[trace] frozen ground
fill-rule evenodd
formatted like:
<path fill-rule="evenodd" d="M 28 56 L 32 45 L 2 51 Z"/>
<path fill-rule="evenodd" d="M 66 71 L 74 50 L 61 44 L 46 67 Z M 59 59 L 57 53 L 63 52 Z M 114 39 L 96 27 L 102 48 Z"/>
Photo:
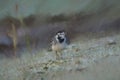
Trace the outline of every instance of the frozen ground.
<path fill-rule="evenodd" d="M 81 36 L 81 39 L 78 38 L 78 39 L 69 45 L 67 49 L 62 52 L 63 58 L 64 59 L 58 60 L 57 59 L 56 61 L 54 52 L 50 52 L 46 50 L 44 50 L 40 51 L 35 54 L 29 54 L 29 52 L 23 52 L 26 53 L 19 58 L 9 58 L 7 59 L 1 56 L 0 65 L 0 80 L 120 80 L 120 75 L 119 77 L 120 71 L 120 67 L 119 69 L 120 63 L 120 34 L 113 34 L 115 35 L 110 35 L 105 37 L 93 38 L 88 37 L 86 38 Z"/>

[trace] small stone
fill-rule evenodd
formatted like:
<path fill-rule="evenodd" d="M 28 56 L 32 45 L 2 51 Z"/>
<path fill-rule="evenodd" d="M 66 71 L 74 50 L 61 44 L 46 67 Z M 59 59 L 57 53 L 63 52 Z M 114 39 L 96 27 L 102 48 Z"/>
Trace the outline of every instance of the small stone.
<path fill-rule="evenodd" d="M 76 53 L 77 52 L 81 50 L 78 48 L 75 49 Z"/>
<path fill-rule="evenodd" d="M 77 68 L 76 71 L 80 71 L 80 72 L 86 69 L 84 68 Z"/>
<path fill-rule="evenodd" d="M 30 66 L 29 69 L 33 69 L 33 66 Z"/>
<path fill-rule="evenodd" d="M 116 41 L 112 39 L 111 39 L 109 40 L 108 41 L 108 45 L 115 45 L 116 43 Z"/>
<path fill-rule="evenodd" d="M 75 61 L 75 64 L 80 64 L 80 63 L 79 59 L 78 61 Z"/>
<path fill-rule="evenodd" d="M 47 70 L 48 68 L 46 65 L 43 69 Z"/>

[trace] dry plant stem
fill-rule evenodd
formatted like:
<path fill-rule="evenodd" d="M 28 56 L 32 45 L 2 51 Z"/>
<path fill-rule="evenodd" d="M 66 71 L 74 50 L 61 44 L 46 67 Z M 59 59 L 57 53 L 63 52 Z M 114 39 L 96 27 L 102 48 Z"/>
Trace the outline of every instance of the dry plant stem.
<path fill-rule="evenodd" d="M 17 44 L 17 38 L 15 25 L 12 23 L 12 33 L 11 38 L 12 36 L 13 43 L 14 55 L 16 56 Z"/>
<path fill-rule="evenodd" d="M 29 36 L 26 36 L 25 38 L 28 50 L 29 51 L 31 52 L 30 43 L 30 41 Z M 22 26 L 22 27 L 26 27 L 26 26 L 23 21 L 22 17 L 19 17 L 19 20 Z"/>
<path fill-rule="evenodd" d="M 26 27 L 26 25 L 24 23 L 22 15 L 20 16 L 18 16 L 19 9 L 20 7 L 19 3 L 16 3 L 15 6 L 15 12 L 22 26 L 22 27 Z M 25 38 L 28 50 L 29 51 L 31 52 L 30 43 L 30 41 L 29 36 L 26 36 Z"/>

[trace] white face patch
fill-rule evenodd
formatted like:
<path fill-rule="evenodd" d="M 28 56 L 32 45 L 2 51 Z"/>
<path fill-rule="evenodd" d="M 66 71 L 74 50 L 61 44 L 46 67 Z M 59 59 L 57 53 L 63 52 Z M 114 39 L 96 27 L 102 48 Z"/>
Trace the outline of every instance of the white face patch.
<path fill-rule="evenodd" d="M 57 42 L 59 42 L 58 37 L 58 35 L 56 35 L 55 38 Z"/>
<path fill-rule="evenodd" d="M 61 32 L 63 33 L 57 33 L 58 36 L 62 38 L 65 38 L 65 32 Z"/>
<path fill-rule="evenodd" d="M 56 41 L 59 43 L 61 43 L 62 40 L 62 43 L 66 42 L 66 38 L 63 32 L 62 34 L 60 33 L 58 33 L 55 37 Z"/>
<path fill-rule="evenodd" d="M 59 43 L 65 43 L 66 41 L 66 36 L 65 32 L 58 32 L 54 37 L 55 40 Z"/>
<path fill-rule="evenodd" d="M 65 32 L 62 32 L 61 35 L 65 35 Z"/>

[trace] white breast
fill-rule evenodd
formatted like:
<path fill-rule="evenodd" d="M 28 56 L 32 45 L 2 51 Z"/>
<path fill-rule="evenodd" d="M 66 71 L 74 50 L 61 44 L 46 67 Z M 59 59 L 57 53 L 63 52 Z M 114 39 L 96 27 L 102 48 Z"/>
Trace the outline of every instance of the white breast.
<path fill-rule="evenodd" d="M 53 44 L 52 46 L 52 50 L 55 51 L 60 51 L 66 48 L 67 44 L 65 43 L 59 44 L 61 43 L 56 43 L 58 44 Z"/>

